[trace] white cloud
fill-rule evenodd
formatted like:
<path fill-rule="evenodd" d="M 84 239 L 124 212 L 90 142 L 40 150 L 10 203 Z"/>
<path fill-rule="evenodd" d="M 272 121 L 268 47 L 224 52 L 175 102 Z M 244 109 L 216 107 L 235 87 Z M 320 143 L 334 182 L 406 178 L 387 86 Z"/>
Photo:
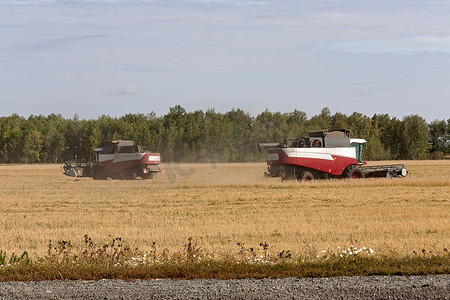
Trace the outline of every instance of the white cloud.
<path fill-rule="evenodd" d="M 425 52 L 432 53 L 441 53 L 450 54 L 450 36 L 418 36 L 414 37 L 398 38 L 371 40 L 341 41 L 327 43 L 316 46 L 314 50 L 331 51 L 350 53 L 384 54 L 416 54 Z"/>
<path fill-rule="evenodd" d="M 252 1 L 232 0 L 188 0 L 186 1 L 190 3 L 203 4 L 225 4 L 238 6 L 242 7 L 255 6 L 264 6 L 268 4 L 267 2 L 261 1 Z"/>
<path fill-rule="evenodd" d="M 9 5 L 42 4 L 46 5 L 51 4 L 72 4 L 76 3 L 80 4 L 84 3 L 89 4 L 137 4 L 154 3 L 170 5 L 175 4 L 192 4 L 213 5 L 217 4 L 218 5 L 222 4 L 240 6 L 267 5 L 267 3 L 263 1 L 254 1 L 232 0 L 174 0 L 170 1 L 158 0 L 0 0 L 0 5 Z"/>
<path fill-rule="evenodd" d="M 38 103 L 44 113 L 65 112 L 67 103 L 78 103 L 81 99 L 93 105 L 76 107 L 80 115 L 93 117 L 105 101 L 116 101 L 105 113 L 120 115 L 127 109 L 128 100 L 138 104 L 143 111 L 166 113 L 169 107 L 179 104 L 190 110 L 214 107 L 218 112 L 238 107 L 256 115 L 265 109 L 288 111 L 299 109 L 311 115 L 316 114 L 325 106 L 347 113 L 360 110 L 366 113 L 396 113 L 403 117 L 404 99 L 408 99 L 410 111 L 422 114 L 428 118 L 448 118 L 448 103 L 450 72 L 446 66 L 450 63 L 449 49 L 450 4 L 441 0 L 417 1 L 391 0 L 387 1 L 357 0 L 329 1 L 323 0 L 45 0 L 0 0 L 0 85 L 2 114 L 23 113 L 33 103 Z M 417 53 L 417 55 L 372 55 L 372 53 Z M 60 108 L 47 104 L 48 99 L 61 103 Z M 428 110 L 421 109 L 425 101 Z"/>
<path fill-rule="evenodd" d="M 127 85 L 109 92 L 106 94 L 114 95 L 127 96 L 132 95 L 136 95 L 142 93 L 142 89 L 138 86 L 132 85 Z"/>

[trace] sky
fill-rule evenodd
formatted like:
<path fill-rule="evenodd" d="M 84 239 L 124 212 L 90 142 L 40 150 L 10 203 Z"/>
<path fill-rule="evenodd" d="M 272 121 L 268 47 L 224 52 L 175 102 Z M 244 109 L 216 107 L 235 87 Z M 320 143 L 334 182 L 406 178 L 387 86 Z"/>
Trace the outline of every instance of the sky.
<path fill-rule="evenodd" d="M 159 116 L 168 113 L 170 107 L 180 105 L 188 111 L 213 109 L 222 113 L 238 108 L 255 116 L 265 110 L 282 112 L 303 111 L 310 117 L 319 114 L 325 106 L 333 113 L 339 112 L 347 114 L 358 112 L 366 115 L 387 114 L 400 119 L 407 115 L 418 114 L 428 121 L 450 119 L 450 1 L 440 0 L 381 0 L 166 0 L 0 0 L 0 117 L 16 113 L 22 116 L 56 113 L 70 118 L 77 114 L 83 119 L 94 119 L 102 115 L 122 116 L 128 113 L 155 113 Z"/>

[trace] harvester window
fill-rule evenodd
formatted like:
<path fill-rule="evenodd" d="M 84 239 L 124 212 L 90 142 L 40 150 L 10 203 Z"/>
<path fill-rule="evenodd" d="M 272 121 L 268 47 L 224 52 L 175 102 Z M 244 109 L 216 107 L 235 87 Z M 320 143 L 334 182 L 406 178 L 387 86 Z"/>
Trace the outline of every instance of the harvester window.
<path fill-rule="evenodd" d="M 363 152 L 364 144 L 358 143 L 351 143 L 351 146 L 355 148 L 356 148 L 356 158 L 358 162 L 363 163 Z"/>
<path fill-rule="evenodd" d="M 118 148 L 118 153 L 137 153 L 138 151 L 138 146 L 122 146 Z"/>
<path fill-rule="evenodd" d="M 113 154 L 114 152 L 114 147 L 103 147 L 101 153 L 102 154 Z"/>

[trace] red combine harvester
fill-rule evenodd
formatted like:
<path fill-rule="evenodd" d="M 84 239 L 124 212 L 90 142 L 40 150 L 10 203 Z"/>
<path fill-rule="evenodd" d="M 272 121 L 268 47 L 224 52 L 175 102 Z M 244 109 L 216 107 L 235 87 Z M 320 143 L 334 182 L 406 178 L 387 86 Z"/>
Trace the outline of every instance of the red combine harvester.
<path fill-rule="evenodd" d="M 367 141 L 363 139 L 356 139 L 350 138 L 350 130 L 343 129 L 329 132 L 325 130 L 310 132 L 309 137 L 285 139 L 283 143 L 262 143 L 258 144 L 259 151 L 262 152 L 268 148 L 267 155 L 268 172 L 265 173 L 266 176 L 277 177 L 284 179 L 310 180 L 317 179 L 342 178 L 385 177 L 404 177 L 409 173 L 403 164 L 372 166 L 365 166 L 366 162 L 363 161 L 363 153 L 364 147 Z"/>
<path fill-rule="evenodd" d="M 94 150 L 96 154 L 96 163 L 89 162 L 87 163 L 74 163 L 66 162 L 63 167 L 65 175 L 76 177 L 91 177 L 97 180 L 105 180 L 109 177 L 115 179 L 123 179 L 132 180 L 138 177 L 145 179 L 151 179 L 155 173 L 162 172 L 159 166 L 160 160 L 160 154 L 143 151 L 140 146 L 135 145 L 134 141 L 120 140 L 118 141 L 112 141 L 104 142 L 102 146 Z"/>

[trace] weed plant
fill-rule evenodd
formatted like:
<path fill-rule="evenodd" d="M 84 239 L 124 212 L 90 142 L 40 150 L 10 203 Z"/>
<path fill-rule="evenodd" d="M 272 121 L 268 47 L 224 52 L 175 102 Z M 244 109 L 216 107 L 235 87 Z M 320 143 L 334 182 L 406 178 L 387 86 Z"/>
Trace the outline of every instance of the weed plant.
<path fill-rule="evenodd" d="M 295 255 L 289 250 L 276 251 L 266 242 L 259 243 L 259 247 L 248 247 L 243 243 L 237 243 L 235 253 L 216 253 L 202 247 L 200 242 L 190 237 L 180 250 L 172 253 L 165 251 L 158 252 L 156 242 L 151 251 L 145 252 L 130 247 L 119 237 L 111 238 L 109 243 L 97 244 L 86 234 L 82 243 L 75 245 L 70 241 L 61 240 L 54 243 L 50 241 L 46 256 L 30 260 L 26 251 L 21 256 L 9 255 L 0 250 L 0 281 L 21 280 L 95 280 L 107 278 L 134 279 L 174 278 L 181 279 L 204 278 L 216 278 L 227 279 L 231 278 L 304 277 L 371 275 L 408 275 L 431 274 L 450 274 L 450 254 L 446 248 L 440 253 L 432 253 L 424 249 L 405 256 L 401 256 L 393 254 L 389 256 L 378 254 L 372 248 L 351 246 L 341 249 L 316 251 L 315 247 L 305 243 L 303 252 Z"/>

